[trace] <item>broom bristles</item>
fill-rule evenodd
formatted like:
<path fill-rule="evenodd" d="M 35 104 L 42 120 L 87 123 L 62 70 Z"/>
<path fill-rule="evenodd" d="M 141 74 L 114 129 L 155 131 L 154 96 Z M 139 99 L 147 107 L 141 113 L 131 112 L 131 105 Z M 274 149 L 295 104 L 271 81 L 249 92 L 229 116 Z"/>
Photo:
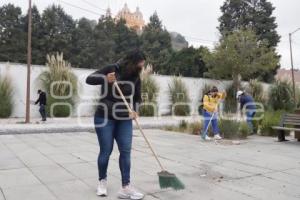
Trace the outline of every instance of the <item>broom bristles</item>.
<path fill-rule="evenodd" d="M 185 189 L 185 187 L 183 183 L 177 178 L 175 174 L 170 173 L 166 171 L 163 171 L 158 173 L 159 179 L 160 188 L 163 189 L 169 188 L 173 188 L 175 190 L 180 190 Z"/>

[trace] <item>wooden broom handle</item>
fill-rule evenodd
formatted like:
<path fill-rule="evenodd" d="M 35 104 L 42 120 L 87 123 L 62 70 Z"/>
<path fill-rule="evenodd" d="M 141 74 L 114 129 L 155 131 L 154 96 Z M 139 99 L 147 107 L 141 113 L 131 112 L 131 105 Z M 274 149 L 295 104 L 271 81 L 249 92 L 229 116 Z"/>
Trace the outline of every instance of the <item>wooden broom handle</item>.
<path fill-rule="evenodd" d="M 152 146 L 142 129 L 140 125 L 139 124 L 138 120 L 135 118 L 134 120 L 138 128 L 146 142 L 150 149 L 157 162 L 162 170 L 162 171 L 166 171 L 165 170 L 157 155 L 154 150 Z M 114 83 L 114 85 L 117 89 L 125 105 L 126 106 L 129 113 L 129 114 L 133 112 L 132 108 L 130 106 L 124 96 L 116 80 Z"/>

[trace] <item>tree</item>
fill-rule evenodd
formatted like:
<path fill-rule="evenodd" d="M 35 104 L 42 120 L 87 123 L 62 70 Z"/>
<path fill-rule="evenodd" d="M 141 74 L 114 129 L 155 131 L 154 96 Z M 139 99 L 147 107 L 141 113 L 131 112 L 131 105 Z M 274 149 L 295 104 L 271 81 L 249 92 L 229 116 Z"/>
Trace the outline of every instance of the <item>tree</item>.
<path fill-rule="evenodd" d="M 234 80 L 235 88 L 239 88 L 240 81 L 239 76 L 244 80 L 248 80 L 252 78 L 256 73 L 260 72 L 260 73 L 274 69 L 279 61 L 274 49 L 269 48 L 266 42 L 259 40 L 253 31 L 249 30 L 238 30 L 222 39 L 219 44 L 218 43 L 211 55 L 208 55 L 205 59 L 209 66 L 208 67 L 209 69 L 207 75 L 211 77 L 224 79 L 229 78 Z"/>
<path fill-rule="evenodd" d="M 83 18 L 78 21 L 76 28 L 74 32 L 73 37 L 72 53 L 74 56 L 70 59 L 73 65 L 78 67 L 89 68 L 95 68 L 102 67 L 108 64 L 116 62 L 125 56 L 131 50 L 139 48 L 139 38 L 136 32 L 128 28 L 124 20 L 115 21 L 110 17 L 103 16 L 99 19 L 98 24 L 94 25 L 93 21 Z"/>
<path fill-rule="evenodd" d="M 108 64 L 116 62 L 116 60 L 114 60 L 115 54 L 114 50 L 115 50 L 116 45 L 114 40 L 113 39 L 113 35 L 115 32 L 115 24 L 112 18 L 110 17 L 104 17 L 104 16 L 99 19 L 98 23 L 95 28 L 93 33 L 94 41 L 94 45 L 92 49 L 93 53 L 93 62 L 94 60 L 93 66 L 96 68 L 103 67 Z"/>
<path fill-rule="evenodd" d="M 174 52 L 170 61 L 168 64 L 170 67 L 166 72 L 167 74 L 178 75 L 186 76 L 191 77 L 203 77 L 204 72 L 208 71 L 207 70 L 206 66 L 203 60 L 203 55 L 209 53 L 209 50 L 207 48 L 203 47 L 196 49 L 193 47 L 188 47 L 190 48 L 185 48 L 177 52 Z"/>
<path fill-rule="evenodd" d="M 61 6 L 53 5 L 46 8 L 41 15 L 36 6 L 32 7 L 32 64 L 45 64 L 47 54 L 55 54 L 58 52 L 62 52 L 65 58 L 71 62 L 73 66 L 83 68 L 98 68 L 117 61 L 125 56 L 130 51 L 138 48 L 143 49 L 147 56 L 147 61 L 154 66 L 154 71 L 163 74 L 180 74 L 187 76 L 201 77 L 206 69 L 205 64 L 202 59 L 204 53 L 209 51 L 203 48 L 198 49 L 192 48 L 187 48 L 188 44 L 183 36 L 178 33 L 169 33 L 164 27 L 156 12 L 150 18 L 150 22 L 144 29 L 142 35 L 138 35 L 135 31 L 129 28 L 124 20 L 116 21 L 110 17 L 102 16 L 98 22 L 84 18 L 75 21 L 72 17 L 65 12 Z M 26 63 L 26 55 L 28 31 L 28 14 L 22 15 L 20 7 L 16 7 L 10 4 L 0 7 L 0 61 L 9 61 L 13 62 Z M 175 52 L 174 48 L 180 52 Z M 173 39 L 173 48 L 172 47 L 172 37 Z"/>
<path fill-rule="evenodd" d="M 218 27 L 221 34 L 224 37 L 239 29 L 252 29 L 257 36 L 259 41 L 265 41 L 268 48 L 273 49 L 279 44 L 280 38 L 276 30 L 278 26 L 276 22 L 276 18 L 273 16 L 273 12 L 275 9 L 272 4 L 266 0 L 226 0 L 221 8 L 223 15 L 219 18 L 220 26 Z M 268 71 L 255 75 L 265 81 L 269 82 L 273 80 L 275 75 L 278 68 L 280 68 L 280 64 L 278 62 L 277 67 Z M 278 60 L 281 57 L 277 54 Z"/>
<path fill-rule="evenodd" d="M 118 20 L 120 21 L 116 22 L 115 29 L 115 34 L 113 34 L 113 39 L 116 45 L 114 51 L 116 55 L 115 54 L 115 59 L 116 61 L 123 57 L 129 52 L 140 47 L 139 38 L 137 34 L 134 30 L 130 29 L 126 26 L 126 21 L 124 20 Z"/>
<path fill-rule="evenodd" d="M 73 40 L 72 39 L 75 28 L 75 22 L 71 16 L 67 15 L 64 11 L 62 7 L 53 5 L 46 9 L 43 13 L 42 18 L 42 27 L 43 35 L 44 39 L 42 43 L 43 48 L 43 52 L 47 52 L 48 54 L 52 54 L 56 52 L 62 52 L 68 61 L 71 56 L 71 49 Z"/>
<path fill-rule="evenodd" d="M 219 19 L 220 24 L 219 29 L 223 37 L 238 29 L 248 28 L 249 29 L 253 29 L 257 36 L 260 41 L 265 40 L 268 42 L 268 47 L 276 47 L 280 40 L 280 37 L 275 29 L 279 26 L 276 23 L 276 19 L 273 15 L 274 8 L 271 3 L 266 0 L 226 0 L 224 4 L 221 8 L 223 15 Z"/>
<path fill-rule="evenodd" d="M 32 8 L 32 44 L 31 42 L 32 50 L 32 63 L 35 64 L 41 64 L 39 65 L 45 64 L 47 52 L 42 51 L 43 48 L 42 47 L 44 37 L 43 33 L 43 29 L 41 20 L 41 16 L 36 6 L 34 5 Z M 24 40 L 27 41 L 28 31 L 28 14 L 22 18 L 24 26 L 23 25 L 24 37 L 25 35 Z"/>
<path fill-rule="evenodd" d="M 93 68 L 94 63 L 93 61 L 94 53 L 93 49 L 95 44 L 94 43 L 94 37 L 93 33 L 94 29 L 94 21 L 89 20 L 85 18 L 81 18 L 77 23 L 76 28 L 73 34 L 72 41 L 73 39 L 71 50 L 72 58 L 71 56 L 70 61 L 74 67 L 89 68 Z"/>
<path fill-rule="evenodd" d="M 12 4 L 8 4 L 1 7 L 0 8 L 0 61 L 6 61 L 24 63 L 26 62 L 26 42 L 24 33 L 23 29 L 22 18 L 22 12 L 20 7 L 16 7 Z"/>
<path fill-rule="evenodd" d="M 141 36 L 142 46 L 142 48 L 146 54 L 148 62 L 152 64 L 154 68 L 154 71 L 164 74 L 165 74 L 167 70 L 167 66 L 172 54 L 172 49 L 171 38 L 167 30 L 163 28 L 162 23 L 159 18 L 156 12 L 150 17 L 150 23 L 146 26 L 145 27 Z"/>

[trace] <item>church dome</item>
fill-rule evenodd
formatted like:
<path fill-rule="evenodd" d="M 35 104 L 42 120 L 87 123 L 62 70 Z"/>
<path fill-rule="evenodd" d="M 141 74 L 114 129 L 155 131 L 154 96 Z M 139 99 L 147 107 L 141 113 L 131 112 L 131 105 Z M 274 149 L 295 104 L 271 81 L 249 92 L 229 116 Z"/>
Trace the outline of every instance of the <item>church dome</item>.
<path fill-rule="evenodd" d="M 120 11 L 119 11 L 115 18 L 116 19 L 118 20 L 123 19 L 126 21 L 126 25 L 131 28 L 132 28 L 138 32 L 142 32 L 141 31 L 145 25 L 145 21 L 143 19 L 143 15 L 138 6 L 135 11 L 136 12 L 131 12 L 126 2 L 124 6 Z"/>
<path fill-rule="evenodd" d="M 143 16 L 142 12 L 140 11 L 139 7 L 137 7 L 135 13 L 134 14 L 140 18 L 144 17 Z"/>
<path fill-rule="evenodd" d="M 120 11 L 126 13 L 130 13 L 130 11 L 127 4 L 126 2 L 122 10 Z"/>

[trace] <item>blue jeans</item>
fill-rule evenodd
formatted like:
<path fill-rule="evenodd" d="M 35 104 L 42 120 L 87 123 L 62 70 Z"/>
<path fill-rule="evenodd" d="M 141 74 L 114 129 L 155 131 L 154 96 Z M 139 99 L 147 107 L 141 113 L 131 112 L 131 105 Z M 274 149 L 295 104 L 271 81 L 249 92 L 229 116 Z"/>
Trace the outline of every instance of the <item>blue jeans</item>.
<path fill-rule="evenodd" d="M 254 131 L 253 118 L 256 112 L 254 111 L 246 111 L 246 117 L 247 123 L 251 133 L 254 133 Z"/>
<path fill-rule="evenodd" d="M 100 152 L 98 156 L 98 166 L 99 180 L 107 179 L 107 170 L 110 156 L 112 152 L 114 144 L 114 140 L 116 140 L 120 154 L 119 159 L 119 165 L 121 173 L 122 179 L 122 185 L 125 186 L 130 183 L 130 177 L 131 157 L 132 135 L 132 120 L 113 120 L 107 119 L 96 117 L 94 119 L 96 133 L 97 133 L 98 140 L 100 147 Z M 100 125 L 104 123 L 104 125 Z"/>
<path fill-rule="evenodd" d="M 45 105 L 40 105 L 39 111 L 42 117 L 42 120 L 46 120 L 46 114 Z"/>
<path fill-rule="evenodd" d="M 203 110 L 204 124 L 204 125 L 202 129 L 202 135 L 204 138 L 207 134 L 207 132 L 210 120 L 213 114 L 213 113 L 208 112 L 205 110 Z M 215 113 L 211 121 L 211 123 L 214 135 L 216 135 L 220 133 L 218 126 L 218 124 L 217 113 Z"/>

